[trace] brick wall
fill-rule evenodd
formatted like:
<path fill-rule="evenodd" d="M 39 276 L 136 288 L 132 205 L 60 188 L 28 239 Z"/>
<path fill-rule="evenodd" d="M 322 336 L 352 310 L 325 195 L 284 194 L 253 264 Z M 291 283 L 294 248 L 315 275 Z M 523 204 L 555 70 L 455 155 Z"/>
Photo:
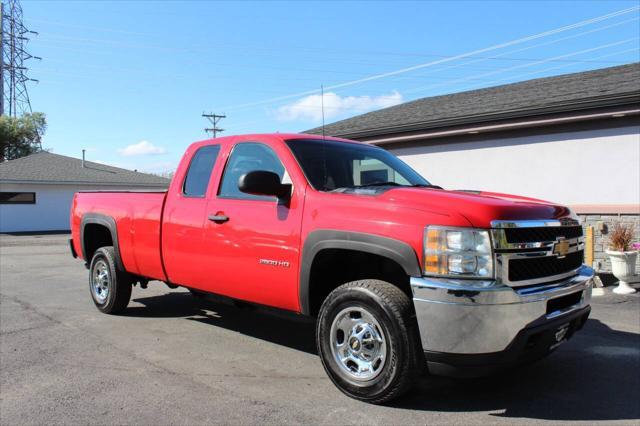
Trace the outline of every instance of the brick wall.
<path fill-rule="evenodd" d="M 581 221 L 586 236 L 586 226 L 593 226 L 594 252 L 594 267 L 601 272 L 611 272 L 611 266 L 610 261 L 605 252 L 609 244 L 609 236 L 615 224 L 619 223 L 633 226 L 634 230 L 634 242 L 640 242 L 640 215 L 636 214 L 580 214 Z M 636 272 L 640 271 L 640 255 L 636 265 Z M 600 228 L 600 221 L 604 226 L 601 232 Z"/>

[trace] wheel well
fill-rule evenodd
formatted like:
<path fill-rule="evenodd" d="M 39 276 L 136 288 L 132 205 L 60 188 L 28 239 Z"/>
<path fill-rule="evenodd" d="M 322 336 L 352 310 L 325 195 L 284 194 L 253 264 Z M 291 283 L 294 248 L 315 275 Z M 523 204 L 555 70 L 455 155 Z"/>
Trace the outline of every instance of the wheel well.
<path fill-rule="evenodd" d="M 409 281 L 409 277 L 402 267 L 396 262 L 383 256 L 354 250 L 340 249 L 324 249 L 317 253 L 313 261 L 310 272 L 309 291 L 309 300 L 310 314 L 315 317 L 319 312 L 321 305 L 330 292 L 344 283 L 364 279 L 379 279 L 395 285 L 412 298 Z"/>
<path fill-rule="evenodd" d="M 102 247 L 114 245 L 112 236 L 110 231 L 105 225 L 90 223 L 84 226 L 83 237 L 85 261 L 90 262 L 96 250 Z"/>

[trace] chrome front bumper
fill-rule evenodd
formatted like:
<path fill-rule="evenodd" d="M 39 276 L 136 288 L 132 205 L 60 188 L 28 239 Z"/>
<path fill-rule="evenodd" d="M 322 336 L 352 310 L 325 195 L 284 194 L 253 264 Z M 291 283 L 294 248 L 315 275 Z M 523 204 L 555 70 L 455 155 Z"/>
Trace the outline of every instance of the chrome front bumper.
<path fill-rule="evenodd" d="M 575 276 L 553 284 L 522 288 L 511 287 L 496 283 L 424 277 L 412 277 L 410 281 L 423 349 L 427 351 L 455 354 L 483 354 L 505 351 L 521 330 L 558 320 L 588 306 L 590 302 L 594 270 L 586 266 L 582 266 Z M 548 301 L 577 293 L 581 291 L 581 296 L 574 298 L 578 301 L 567 306 L 560 303 L 561 308 L 549 311 Z"/>

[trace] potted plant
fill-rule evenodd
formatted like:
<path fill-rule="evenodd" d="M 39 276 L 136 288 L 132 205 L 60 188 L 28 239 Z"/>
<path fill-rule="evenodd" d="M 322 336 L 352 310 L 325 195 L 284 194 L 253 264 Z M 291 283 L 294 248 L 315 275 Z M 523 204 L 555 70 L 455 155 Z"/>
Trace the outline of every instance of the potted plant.
<path fill-rule="evenodd" d="M 618 294 L 633 294 L 636 290 L 629 285 L 629 281 L 635 276 L 635 271 L 636 261 L 640 244 L 636 243 L 632 245 L 633 234 L 633 230 L 631 226 L 616 224 L 611 234 L 609 248 L 606 252 L 610 258 L 613 275 L 619 280 L 619 284 L 613 291 Z"/>

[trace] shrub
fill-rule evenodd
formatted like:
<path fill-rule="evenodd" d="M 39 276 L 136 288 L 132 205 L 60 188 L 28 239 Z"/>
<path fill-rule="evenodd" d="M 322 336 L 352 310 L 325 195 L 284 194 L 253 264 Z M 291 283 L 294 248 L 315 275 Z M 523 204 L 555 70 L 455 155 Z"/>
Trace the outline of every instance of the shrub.
<path fill-rule="evenodd" d="M 623 225 L 617 223 L 614 227 L 610 237 L 610 249 L 616 251 L 630 251 L 631 243 L 633 239 L 633 226 Z"/>

